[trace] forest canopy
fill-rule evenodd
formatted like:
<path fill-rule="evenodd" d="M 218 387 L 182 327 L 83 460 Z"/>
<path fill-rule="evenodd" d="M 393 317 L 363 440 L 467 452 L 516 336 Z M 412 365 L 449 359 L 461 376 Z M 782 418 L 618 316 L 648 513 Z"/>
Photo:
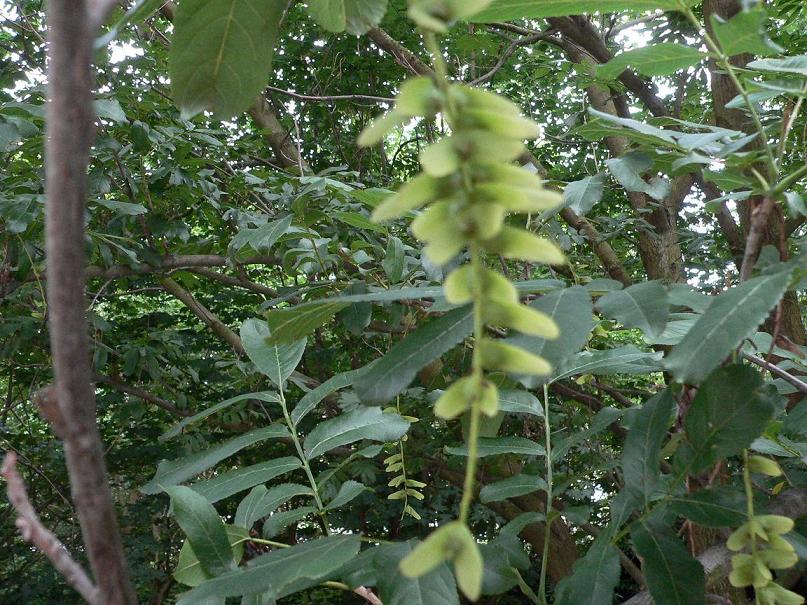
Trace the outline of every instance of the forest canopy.
<path fill-rule="evenodd" d="M 0 445 L 3 455 L 0 507 L 0 603 L 152 604 L 589 605 L 801 605 L 807 592 L 807 107 L 807 7 L 796 0 L 0 0 Z"/>

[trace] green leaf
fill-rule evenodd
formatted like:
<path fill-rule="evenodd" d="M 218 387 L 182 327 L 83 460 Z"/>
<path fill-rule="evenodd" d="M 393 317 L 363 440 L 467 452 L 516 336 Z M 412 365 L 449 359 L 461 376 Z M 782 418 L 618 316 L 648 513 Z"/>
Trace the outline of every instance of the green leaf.
<path fill-rule="evenodd" d="M 293 219 L 293 215 L 288 215 L 275 221 L 269 222 L 256 228 L 242 227 L 231 241 L 228 248 L 232 251 L 238 251 L 248 245 L 257 252 L 261 252 L 271 249 L 281 236 L 289 231 Z"/>
<path fill-rule="evenodd" d="M 118 123 L 128 123 L 125 113 L 118 100 L 114 99 L 98 99 L 94 101 L 95 111 L 98 117 Z"/>
<path fill-rule="evenodd" d="M 390 400 L 404 390 L 415 377 L 419 370 L 445 353 L 471 333 L 473 329 L 473 313 L 470 305 L 454 310 L 414 331 L 391 348 L 384 357 L 374 362 L 372 366 L 354 382 L 354 389 L 361 400 L 366 404 L 373 405 L 382 404 Z"/>
<path fill-rule="evenodd" d="M 301 468 L 300 460 L 293 455 L 239 468 L 190 485 L 192 489 L 204 497 L 208 502 L 213 503 L 245 490 L 249 489 L 260 483 L 263 483 L 288 472 Z"/>
<path fill-rule="evenodd" d="M 244 448 L 264 440 L 272 438 L 286 438 L 290 436 L 287 428 L 282 425 L 271 425 L 271 426 L 251 431 L 202 451 L 171 461 L 163 461 L 159 464 L 154 477 L 139 490 L 145 494 L 157 494 L 165 487 L 179 484 L 210 468 L 214 465 Z"/>
<path fill-rule="evenodd" d="M 310 14 L 320 26 L 329 31 L 337 33 L 344 31 L 356 35 L 362 35 L 372 28 L 379 24 L 387 10 L 387 0 L 309 0 L 308 5 Z"/>
<path fill-rule="evenodd" d="M 527 391 L 510 389 L 499 391 L 499 408 L 502 412 L 525 414 L 542 417 L 544 413 L 541 403 L 536 396 Z"/>
<path fill-rule="evenodd" d="M 570 208 L 577 214 L 584 217 L 592 208 L 597 203 L 601 200 L 604 189 L 604 176 L 598 173 L 597 175 L 586 177 L 580 180 L 568 183 L 564 189 L 563 196 L 563 205 Z"/>
<path fill-rule="evenodd" d="M 237 403 L 247 400 L 254 399 L 261 401 L 272 403 L 276 403 L 280 401 L 279 397 L 274 393 L 267 391 L 258 392 L 243 394 L 226 400 L 212 406 L 192 416 L 183 419 L 168 430 L 159 437 L 159 441 L 165 441 L 182 433 L 185 428 Z"/>
<path fill-rule="evenodd" d="M 658 352 L 643 352 L 631 344 L 613 349 L 580 352 L 565 365 L 560 373 L 552 378 L 553 382 L 577 375 L 588 374 L 598 375 L 625 374 L 644 374 L 661 371 L 661 362 L 662 354 Z"/>
<path fill-rule="evenodd" d="M 694 474 L 709 467 L 719 460 L 738 453 L 764 431 L 775 412 L 777 395 L 774 386 L 765 383 L 759 373 L 751 367 L 743 365 L 731 365 L 717 370 L 703 382 L 687 413 L 684 427 L 689 447 L 679 451 L 689 462 L 689 473 Z"/>
<path fill-rule="evenodd" d="M 750 62 L 745 66 L 749 69 L 760 71 L 787 74 L 795 74 L 807 77 L 807 55 L 795 56 L 778 59 L 762 59 Z"/>
<path fill-rule="evenodd" d="M 400 561 L 410 554 L 419 543 L 416 539 L 407 542 L 380 546 L 373 562 L 378 572 L 378 584 L 379 596 L 385 605 L 459 605 L 459 600 L 455 580 L 448 566 L 444 563 L 431 572 L 416 578 L 408 578 L 399 572 Z"/>
<path fill-rule="evenodd" d="M 669 389 L 646 401 L 634 418 L 623 449 L 622 461 L 625 489 L 635 493 L 637 497 L 643 501 L 645 508 L 649 505 L 651 498 L 659 485 L 660 476 L 661 447 L 669 429 L 676 403 Z"/>
<path fill-rule="evenodd" d="M 487 595 L 502 594 L 519 584 L 519 576 L 516 570 L 527 570 L 530 566 L 530 561 L 521 542 L 514 534 L 499 534 L 501 535 L 491 542 L 479 546 L 484 561 L 482 594 Z"/>
<path fill-rule="evenodd" d="M 306 344 L 305 338 L 288 345 L 268 345 L 266 341 L 270 335 L 268 326 L 265 322 L 255 319 L 248 319 L 241 325 L 240 335 L 244 349 L 249 357 L 259 370 L 269 378 L 276 386 L 281 387 L 297 366 L 303 354 Z"/>
<path fill-rule="evenodd" d="M 204 570 L 189 541 L 186 539 L 181 547 L 175 571 L 173 575 L 178 582 L 187 586 L 197 586 L 207 580 L 212 576 Z M 240 562 L 243 556 L 244 544 L 249 538 L 249 532 L 243 527 L 225 524 L 225 528 L 236 565 Z"/>
<path fill-rule="evenodd" d="M 313 492 L 310 487 L 297 484 L 282 484 L 267 490 L 264 485 L 259 485 L 253 488 L 247 496 L 240 502 L 234 518 L 235 525 L 249 528 L 253 526 L 255 522 L 273 512 L 280 506 L 296 496 L 311 496 Z"/>
<path fill-rule="evenodd" d="M 604 407 L 597 412 L 586 429 L 573 431 L 564 438 L 557 440 L 552 449 L 552 457 L 553 461 L 561 461 L 571 449 L 584 443 L 599 433 L 618 420 L 623 414 L 625 410 L 621 410 L 611 407 Z"/>
<path fill-rule="evenodd" d="M 305 440 L 305 451 L 307 459 L 312 459 L 329 451 L 333 448 L 349 444 L 362 439 L 384 442 L 396 441 L 406 433 L 409 427 L 409 422 L 397 414 L 383 412 L 377 407 L 362 407 L 337 417 L 321 422 L 308 434 Z"/>
<path fill-rule="evenodd" d="M 747 521 L 746 500 L 742 492 L 728 488 L 711 488 L 697 491 L 693 493 L 667 497 L 668 509 L 683 516 L 701 526 L 717 528 L 722 527 L 737 527 Z"/>
<path fill-rule="evenodd" d="M 290 344 L 300 340 L 327 322 L 338 312 L 348 306 L 346 303 L 335 302 L 323 303 L 325 304 L 295 306 L 288 308 L 271 310 L 266 313 L 267 323 L 269 327 L 270 336 L 265 340 L 267 345 Z"/>
<path fill-rule="evenodd" d="M 640 520 L 633 528 L 631 534 L 636 551 L 643 560 L 643 573 L 655 605 L 705 605 L 705 580 L 703 567 L 692 556 L 684 545 L 669 528 Z"/>
<path fill-rule="evenodd" d="M 385 233 L 387 229 L 373 222 L 368 218 L 361 214 L 354 212 L 334 211 L 329 213 L 329 215 L 346 224 L 362 230 L 380 233 Z"/>
<path fill-rule="evenodd" d="M 729 56 L 747 53 L 760 56 L 764 56 L 781 53 L 783 49 L 771 41 L 765 29 L 766 11 L 758 6 L 749 10 L 744 10 L 736 14 L 727 21 L 714 14 L 711 15 L 712 27 L 715 36 L 724 53 Z"/>
<path fill-rule="evenodd" d="M 746 338 L 753 333 L 784 294 L 790 280 L 790 271 L 758 277 L 745 282 L 718 295 L 689 332 L 671 351 L 664 361 L 665 368 L 681 383 L 698 384 L 716 367 Z"/>
<path fill-rule="evenodd" d="M 285 7 L 284 3 L 276 0 L 268 2 L 261 0 L 184 0 L 179 4 L 174 22 L 174 31 L 169 54 L 169 73 L 175 100 L 186 119 L 204 110 L 212 110 L 216 119 L 225 119 L 240 114 L 254 102 L 266 86 L 280 19 Z"/>
<path fill-rule="evenodd" d="M 587 343 L 590 331 L 594 326 L 592 305 L 590 295 L 583 287 L 574 286 L 550 292 L 530 303 L 530 307 L 551 317 L 556 323 L 561 334 L 559 338 L 551 340 L 523 335 L 507 338 L 507 342 L 546 359 L 556 370 L 563 366 L 570 358 Z M 523 377 L 519 380 L 528 388 L 534 388 L 546 382 L 545 377 Z"/>
<path fill-rule="evenodd" d="M 212 575 L 218 575 L 236 568 L 233 554 L 224 524 L 216 511 L 210 503 L 201 496 L 189 488 L 182 486 L 175 486 L 164 489 L 170 497 L 173 511 L 178 523 L 187 537 L 195 554 L 198 558 L 204 571 Z"/>
<path fill-rule="evenodd" d="M 381 264 L 388 279 L 392 283 L 397 283 L 402 279 L 405 266 L 405 255 L 403 242 L 398 237 L 390 236 L 387 242 L 385 257 Z"/>
<path fill-rule="evenodd" d="M 348 480 L 341 485 L 335 497 L 327 504 L 326 509 L 333 510 L 341 507 L 353 500 L 364 492 L 369 490 L 369 488 L 363 484 L 352 480 Z"/>
<path fill-rule="evenodd" d="M 648 182 L 641 175 L 652 168 L 652 160 L 642 152 L 631 152 L 605 161 L 611 173 L 622 186 L 629 191 L 645 193 L 656 200 L 663 200 L 670 192 L 670 181 L 654 175 Z"/>
<path fill-rule="evenodd" d="M 295 508 L 290 510 L 278 511 L 265 519 L 262 528 L 262 534 L 264 538 L 271 539 L 277 536 L 288 526 L 298 522 L 308 516 L 316 513 L 317 509 L 311 506 L 303 506 L 305 507 Z"/>
<path fill-rule="evenodd" d="M 135 204 L 127 202 L 123 202 L 110 200 L 97 200 L 98 204 L 116 212 L 118 215 L 133 216 L 141 215 L 147 213 L 147 208 L 141 204 Z"/>
<path fill-rule="evenodd" d="M 275 550 L 251 560 L 249 565 L 216 577 L 187 593 L 179 599 L 178 605 L 191 605 L 201 603 L 207 598 L 216 596 L 221 597 L 260 593 L 266 593 L 268 598 L 280 598 L 288 588 L 293 587 L 299 591 L 327 577 L 358 554 L 360 543 L 358 536 L 332 536 L 314 540 L 283 549 Z"/>
<path fill-rule="evenodd" d="M 496 438 L 480 438 L 478 448 L 478 457 L 484 457 L 503 454 L 514 454 L 532 456 L 541 456 L 545 455 L 545 450 L 540 444 L 522 437 L 498 437 Z M 446 454 L 461 456 L 468 456 L 467 444 L 455 447 L 445 447 Z"/>
<path fill-rule="evenodd" d="M 354 380 L 363 372 L 366 371 L 364 367 L 359 369 L 341 373 L 332 377 L 314 389 L 305 394 L 296 405 L 290 414 L 293 424 L 297 425 L 303 417 L 309 413 L 324 399 L 338 390 L 352 385 Z"/>
<path fill-rule="evenodd" d="M 645 76 L 657 76 L 670 75 L 681 69 L 686 68 L 699 62 L 706 55 L 695 48 L 675 43 L 658 43 L 651 45 L 621 52 L 605 64 L 597 66 L 596 71 L 597 76 L 604 79 L 616 79 L 625 69 L 630 68 Z"/>
<path fill-rule="evenodd" d="M 610 537 L 607 532 L 603 532 L 600 537 L 595 540 L 584 557 L 578 560 L 572 568 L 572 574 L 561 580 L 557 587 L 557 605 L 612 605 L 614 591 L 619 581 L 620 571 L 619 552 L 610 542 Z"/>
<path fill-rule="evenodd" d="M 547 485 L 542 477 L 524 474 L 520 474 L 491 484 L 485 485 L 480 492 L 480 502 L 485 503 L 494 502 L 531 493 L 540 490 L 546 491 Z"/>
<path fill-rule="evenodd" d="M 665 329 L 669 313 L 669 308 L 667 290 L 661 282 L 651 281 L 633 285 L 623 290 L 611 292 L 599 299 L 596 306 L 598 310 L 606 316 L 621 322 L 625 327 L 641 329 L 648 336 L 655 337 L 662 333 Z"/>
<path fill-rule="evenodd" d="M 528 18 L 558 17 L 588 13 L 604 13 L 628 11 L 642 12 L 659 9 L 667 11 L 679 10 L 681 3 L 677 0 L 523 0 L 493 0 L 488 8 L 473 16 L 472 21 L 479 23 L 514 20 Z M 686 0 L 686 5 L 692 5 L 697 0 Z"/>

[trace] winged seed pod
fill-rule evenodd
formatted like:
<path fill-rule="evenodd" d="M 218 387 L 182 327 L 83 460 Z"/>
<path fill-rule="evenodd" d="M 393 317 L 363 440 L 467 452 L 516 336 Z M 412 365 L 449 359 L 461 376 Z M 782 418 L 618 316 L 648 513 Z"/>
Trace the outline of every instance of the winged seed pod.
<path fill-rule="evenodd" d="M 420 152 L 422 173 L 404 185 L 375 209 L 371 218 L 377 222 L 412 216 L 411 233 L 425 244 L 423 252 L 434 264 L 445 265 L 467 250 L 470 262 L 452 271 L 445 279 L 444 292 L 448 303 L 474 306 L 474 346 L 471 375 L 461 378 L 444 391 L 435 404 L 435 415 L 446 420 L 468 415 L 466 478 L 458 520 L 440 527 L 400 563 L 403 575 L 419 577 L 446 561 L 453 562 L 457 584 L 467 599 L 477 600 L 481 592 L 482 566 L 480 551 L 467 525 L 474 488 L 482 413 L 494 418 L 499 411 L 498 387 L 485 376 L 488 370 L 522 374 L 544 375 L 551 372 L 551 365 L 543 358 L 489 336 L 487 326 L 495 326 L 549 339 L 557 338 L 560 332 L 551 317 L 521 303 L 516 288 L 506 277 L 485 266 L 485 254 L 494 254 L 509 259 L 556 264 L 565 264 L 565 256 L 554 243 L 508 223 L 509 214 L 538 213 L 560 206 L 561 196 L 544 188 L 540 178 L 510 163 L 525 151 L 524 140 L 540 136 L 539 125 L 522 115 L 517 105 L 493 93 L 447 81 L 447 70 L 433 32 L 443 32 L 453 21 L 485 7 L 490 0 L 413 0 L 408 14 L 421 28 L 434 60 L 435 78 L 419 77 L 403 83 L 392 110 L 369 125 L 360 136 L 359 145 L 368 146 L 381 142 L 389 131 L 416 118 L 432 119 L 439 114 L 449 128 L 449 134 Z"/>

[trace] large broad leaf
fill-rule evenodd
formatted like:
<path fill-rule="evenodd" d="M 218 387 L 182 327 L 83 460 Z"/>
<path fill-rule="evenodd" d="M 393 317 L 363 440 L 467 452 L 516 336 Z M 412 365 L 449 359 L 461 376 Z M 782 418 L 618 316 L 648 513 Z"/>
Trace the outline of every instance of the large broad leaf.
<path fill-rule="evenodd" d="M 272 479 L 301 467 L 301 462 L 297 457 L 289 456 L 239 468 L 235 470 L 218 475 L 210 479 L 194 483 L 190 487 L 205 498 L 208 502 L 213 503 Z"/>
<path fill-rule="evenodd" d="M 753 333 L 784 294 L 790 280 L 790 271 L 763 276 L 748 281 L 717 296 L 695 325 L 665 359 L 664 366 L 680 383 L 698 384 L 710 374 L 742 341 Z"/>
<path fill-rule="evenodd" d="M 604 178 L 602 174 L 586 177 L 578 181 L 568 183 L 564 189 L 563 198 L 564 206 L 570 208 L 577 214 L 581 216 L 585 216 L 595 204 L 601 200 L 604 188 Z"/>
<path fill-rule="evenodd" d="M 244 349 L 249 357 L 260 371 L 268 377 L 276 386 L 281 387 L 297 366 L 303 354 L 306 344 L 305 338 L 291 344 L 279 345 L 269 345 L 266 341 L 270 335 L 269 328 L 265 322 L 255 319 L 249 319 L 242 324 L 240 334 Z"/>
<path fill-rule="evenodd" d="M 504 454 L 514 454 L 536 456 L 543 456 L 546 450 L 539 444 L 523 437 L 498 437 L 496 438 L 480 438 L 478 446 L 478 457 L 483 457 Z M 451 455 L 468 456 L 468 450 L 466 444 L 456 447 L 446 447 L 445 452 Z"/>
<path fill-rule="evenodd" d="M 649 181 L 641 176 L 652 168 L 652 159 L 642 152 L 631 152 L 622 156 L 606 160 L 606 164 L 614 177 L 627 191 L 642 192 L 657 200 L 663 200 L 670 192 L 670 181 L 657 176 L 651 177 Z"/>
<path fill-rule="evenodd" d="M 634 492 L 641 501 L 647 506 L 659 483 L 660 473 L 661 447 L 669 428 L 676 403 L 669 388 L 647 401 L 636 415 L 624 444 L 622 461 L 625 489 Z"/>
<path fill-rule="evenodd" d="M 263 485 L 259 485 L 253 488 L 247 496 L 240 502 L 234 518 L 235 525 L 250 528 L 255 522 L 273 512 L 280 506 L 296 496 L 309 496 L 313 493 L 310 487 L 297 484 L 282 484 L 269 489 Z"/>
<path fill-rule="evenodd" d="M 807 77 L 807 55 L 795 56 L 778 59 L 762 59 L 753 61 L 745 67 L 759 71 L 786 74 L 795 74 Z"/>
<path fill-rule="evenodd" d="M 491 484 L 485 485 L 480 492 L 480 502 L 485 503 L 499 501 L 518 496 L 524 495 L 535 491 L 547 489 L 547 485 L 544 479 L 536 475 L 519 474 Z"/>
<path fill-rule="evenodd" d="M 742 10 L 726 21 L 715 15 L 711 14 L 712 28 L 715 36 L 725 54 L 729 56 L 746 53 L 762 56 L 777 54 L 784 50 L 770 40 L 764 25 L 767 18 L 766 11 L 760 5 L 748 10 Z"/>
<path fill-rule="evenodd" d="M 326 577 L 351 560 L 358 553 L 360 542 L 358 536 L 333 536 L 314 540 L 288 548 L 272 551 L 249 562 L 247 566 L 218 576 L 189 592 L 179 599 L 178 605 L 190 605 L 203 603 L 210 597 L 238 596 L 247 594 L 264 593 L 269 598 L 279 598 L 292 584 L 298 591 L 306 588 Z"/>
<path fill-rule="evenodd" d="M 250 106 L 266 86 L 280 19 L 286 4 L 279 1 L 249 0 L 183 0 L 178 7 L 174 23 L 175 30 L 169 54 L 169 72 L 175 101 L 181 109 L 183 117 L 187 118 L 205 110 L 213 111 L 216 118 L 224 119 L 240 114 Z"/>
<path fill-rule="evenodd" d="M 623 290 L 611 292 L 599 299 L 596 306 L 599 311 L 608 317 L 615 319 L 627 327 L 640 329 L 648 336 L 655 337 L 664 331 L 669 313 L 668 297 L 667 290 L 661 282 L 651 281 L 633 285 Z"/>
<path fill-rule="evenodd" d="M 613 349 L 592 351 L 584 351 L 578 354 L 568 362 L 559 374 L 554 377 L 553 381 L 559 380 L 573 376 L 586 374 L 599 375 L 624 374 L 643 374 L 660 371 L 662 354 L 658 352 L 651 353 L 641 351 L 633 345 L 627 345 Z"/>
<path fill-rule="evenodd" d="M 529 18 L 557 17 L 597 12 L 602 13 L 630 11 L 650 11 L 659 9 L 667 11 L 674 11 L 680 8 L 680 0 L 493 0 L 487 8 L 472 17 L 472 21 L 481 23 Z M 697 0 L 686 0 L 687 4 L 692 5 Z"/>
<path fill-rule="evenodd" d="M 643 573 L 650 593 L 656 605 L 705 605 L 705 579 L 703 567 L 695 560 L 681 541 L 670 528 L 640 520 L 633 528 L 631 533 L 636 550 L 643 560 Z"/>
<path fill-rule="evenodd" d="M 613 594 L 620 577 L 619 551 L 611 544 L 607 532 L 603 532 L 599 538 L 595 540 L 584 557 L 574 564 L 571 575 L 561 580 L 557 588 L 557 605 L 611 605 L 613 601 Z"/>
<path fill-rule="evenodd" d="M 182 486 L 176 486 L 165 489 L 166 493 L 170 496 L 174 515 L 186 536 L 204 571 L 212 575 L 217 575 L 234 569 L 235 565 L 233 554 L 224 524 L 213 506 L 201 496 L 189 488 Z"/>
<path fill-rule="evenodd" d="M 531 336 L 521 335 L 506 339 L 508 343 L 522 348 L 547 360 L 553 367 L 558 368 L 585 345 L 594 323 L 592 316 L 593 310 L 590 295 L 585 289 L 579 286 L 575 286 L 548 293 L 532 302 L 531 307 L 552 317 L 562 334 L 558 339 L 550 340 Z M 544 383 L 547 377 L 521 377 L 521 382 L 529 388 L 534 388 Z"/>
<path fill-rule="evenodd" d="M 773 385 L 765 383 L 759 373 L 751 367 L 742 365 L 732 365 L 717 370 L 702 384 L 686 415 L 685 430 L 688 446 L 678 451 L 689 466 L 689 473 L 696 473 L 707 468 L 719 460 L 738 453 L 764 431 L 774 414 L 778 396 Z"/>
<path fill-rule="evenodd" d="M 417 329 L 390 349 L 384 357 L 373 363 L 372 367 L 355 381 L 354 388 L 361 400 L 367 404 L 383 404 L 397 395 L 410 384 L 419 370 L 442 355 L 471 333 L 473 329 L 473 313 L 470 305 L 452 311 L 441 317 Z"/>
<path fill-rule="evenodd" d="M 360 369 L 341 373 L 334 376 L 314 389 L 305 394 L 296 405 L 290 414 L 292 421 L 295 425 L 306 415 L 316 407 L 322 400 L 338 390 L 352 385 L 355 378 L 361 374 L 365 369 Z"/>
<path fill-rule="evenodd" d="M 728 488 L 714 488 L 701 490 L 693 493 L 667 497 L 668 506 L 670 510 L 687 518 L 699 525 L 707 527 L 736 527 L 744 523 L 747 518 L 747 504 L 744 494 L 740 491 Z"/>
<path fill-rule="evenodd" d="M 173 576 L 178 582 L 187 586 L 197 586 L 213 576 L 204 570 L 189 540 L 186 539 L 181 548 Z M 241 561 L 244 551 L 244 543 L 249 540 L 249 531 L 243 527 L 231 525 L 224 525 L 236 565 Z"/>
<path fill-rule="evenodd" d="M 226 400 L 212 406 L 192 416 L 183 419 L 159 437 L 160 441 L 164 441 L 182 433 L 185 428 L 206 418 L 239 402 L 252 399 L 272 403 L 276 403 L 280 401 L 279 395 L 266 391 L 243 394 Z"/>
<path fill-rule="evenodd" d="M 320 26 L 329 31 L 337 33 L 344 31 L 356 35 L 362 35 L 379 23 L 384 16 L 387 6 L 387 0 L 309 0 L 308 5 L 310 13 Z"/>
<path fill-rule="evenodd" d="M 348 303 L 334 302 L 321 304 L 297 306 L 293 307 L 268 311 L 266 315 L 270 333 L 265 343 L 272 345 L 293 343 L 303 338 L 327 322 L 338 312 L 348 306 Z"/>
<path fill-rule="evenodd" d="M 154 477 L 145 485 L 141 488 L 141 492 L 148 494 L 157 494 L 165 487 L 181 483 L 210 468 L 214 465 L 244 448 L 263 440 L 271 438 L 282 438 L 290 436 L 286 427 L 282 425 L 274 425 L 251 431 L 202 451 L 171 461 L 164 461 L 160 463 Z"/>
<path fill-rule="evenodd" d="M 695 48 L 675 43 L 660 43 L 621 52 L 605 64 L 597 67 L 596 72 L 599 78 L 614 79 L 629 67 L 643 75 L 650 76 L 670 75 L 681 69 L 691 66 L 700 61 L 705 55 Z"/>
<path fill-rule="evenodd" d="M 418 578 L 407 578 L 400 573 L 398 568 L 400 561 L 412 552 L 418 544 L 417 539 L 407 542 L 380 546 L 374 558 L 375 566 L 378 571 L 378 584 L 379 596 L 385 605 L 460 605 L 453 574 L 444 562 L 433 571 Z"/>
<path fill-rule="evenodd" d="M 334 448 L 352 443 L 364 439 L 383 442 L 396 441 L 406 433 L 409 427 L 409 422 L 397 414 L 382 412 L 380 408 L 374 407 L 357 409 L 337 417 L 324 421 L 316 426 L 305 438 L 305 452 L 307 459 L 312 459 Z"/>

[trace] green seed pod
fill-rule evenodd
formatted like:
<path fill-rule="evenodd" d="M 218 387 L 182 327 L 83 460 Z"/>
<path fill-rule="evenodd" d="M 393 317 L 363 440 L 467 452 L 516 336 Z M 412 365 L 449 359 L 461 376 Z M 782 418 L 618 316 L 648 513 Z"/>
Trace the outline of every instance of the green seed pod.
<path fill-rule="evenodd" d="M 420 162 L 423 169 L 426 173 L 435 177 L 445 177 L 457 171 L 460 166 L 460 156 L 458 152 L 455 148 L 457 142 L 455 137 L 447 137 L 429 146 L 420 153 Z"/>
<path fill-rule="evenodd" d="M 462 593 L 471 601 L 477 601 L 481 594 L 483 574 L 483 560 L 477 544 L 473 536 L 466 526 L 462 524 L 462 545 L 454 559 L 454 571 L 458 586 Z"/>
<path fill-rule="evenodd" d="M 462 525 L 455 521 L 442 526 L 433 532 L 408 555 L 400 562 L 399 569 L 404 576 L 411 578 L 416 578 L 426 574 L 433 570 L 445 561 L 453 559 L 458 549 L 458 542 L 461 546 L 461 536 L 458 540 L 457 533 Z"/>
<path fill-rule="evenodd" d="M 487 380 L 483 380 L 479 388 L 478 394 L 479 400 L 479 408 L 482 413 L 491 418 L 497 415 L 499 411 L 499 398 L 497 385 Z"/>
<path fill-rule="evenodd" d="M 447 3 L 441 0 L 410 0 L 410 4 L 407 13 L 410 19 L 416 23 L 422 29 L 438 33 L 445 33 L 448 29 L 447 23 L 449 16 L 449 9 Z"/>
<path fill-rule="evenodd" d="M 546 375 L 552 372 L 552 366 L 543 358 L 529 353 L 518 347 L 489 339 L 483 339 L 475 345 L 479 347 L 483 367 L 494 370 L 499 370 L 516 374 L 539 375 Z"/>
<path fill-rule="evenodd" d="M 411 117 L 432 117 L 440 111 L 442 103 L 442 95 L 435 85 L 432 79 L 427 77 L 419 77 L 408 80 L 401 85 L 400 91 L 396 98 L 395 112 L 399 114 Z"/>
<path fill-rule="evenodd" d="M 495 202 L 504 206 L 509 212 L 520 213 L 538 213 L 559 206 L 562 202 L 562 196 L 558 193 L 540 188 L 530 189 L 520 186 L 515 186 L 497 181 L 479 184 L 475 188 L 473 193 L 474 199 L 480 202 Z"/>
<path fill-rule="evenodd" d="M 773 534 L 768 536 L 767 544 L 769 549 L 785 553 L 795 553 L 795 548 L 789 541 L 776 534 Z"/>
<path fill-rule="evenodd" d="M 768 584 L 772 579 L 772 574 L 761 558 L 758 555 L 753 561 L 753 581 L 752 583 L 755 588 L 759 588 Z"/>
<path fill-rule="evenodd" d="M 448 92 L 449 97 L 460 107 L 460 113 L 476 110 L 489 111 L 501 114 L 520 116 L 521 114 L 520 108 L 513 102 L 497 94 L 479 88 L 458 84 L 451 86 Z"/>
<path fill-rule="evenodd" d="M 362 132 L 359 136 L 357 142 L 360 147 L 368 147 L 376 144 L 382 141 L 388 132 L 394 128 L 408 122 L 408 117 L 397 113 L 394 110 L 372 121 Z"/>
<path fill-rule="evenodd" d="M 773 582 L 756 591 L 762 605 L 802 605 L 805 601 L 804 597 L 792 592 Z"/>
<path fill-rule="evenodd" d="M 537 139 L 541 134 L 541 127 L 535 122 L 516 114 L 504 113 L 488 110 L 466 110 L 463 114 L 463 119 L 461 127 L 471 128 L 488 131 L 504 137 L 512 138 L 520 141 Z"/>
<path fill-rule="evenodd" d="M 537 190 L 543 188 L 543 182 L 536 174 L 522 167 L 510 164 L 488 161 L 479 161 L 473 165 L 472 171 L 475 185 L 481 184 L 489 182 L 496 183 L 500 183 L 529 190 Z"/>
<path fill-rule="evenodd" d="M 557 325 L 549 316 L 536 310 L 519 303 L 503 303 L 493 300 L 486 300 L 484 306 L 484 318 L 486 323 L 514 329 L 525 334 L 551 339 L 555 339 L 560 335 Z"/>
<path fill-rule="evenodd" d="M 461 19 L 472 16 L 487 7 L 493 0 L 447 0 L 447 3 L 451 11 L 452 16 L 456 19 Z"/>
<path fill-rule="evenodd" d="M 475 394 L 473 391 L 475 387 L 472 377 L 464 377 L 453 383 L 449 388 L 444 391 L 435 404 L 434 412 L 436 416 L 447 420 L 455 418 L 471 408 L 472 398 Z M 469 398 L 469 390 L 472 392 Z"/>
<path fill-rule="evenodd" d="M 482 242 L 482 246 L 490 253 L 499 254 L 507 258 L 558 265 L 566 264 L 566 258 L 556 244 L 521 229 L 505 226 L 497 237 Z"/>
<path fill-rule="evenodd" d="M 751 455 L 748 460 L 748 467 L 751 472 L 758 473 L 773 477 L 777 477 L 783 475 L 782 471 L 777 462 L 765 457 L 757 455 Z"/>
<path fill-rule="evenodd" d="M 729 576 L 729 581 L 733 587 L 741 587 L 750 586 L 753 581 L 753 558 L 748 554 L 740 554 L 732 557 L 732 570 Z"/>
<path fill-rule="evenodd" d="M 465 304 L 471 302 L 477 294 L 489 300 L 493 300 L 505 303 L 518 303 L 518 293 L 514 286 L 502 275 L 485 267 L 480 271 L 481 283 L 477 283 L 477 277 L 471 265 L 467 264 L 450 273 L 444 282 L 443 288 L 447 301 L 453 304 Z"/>
<path fill-rule="evenodd" d="M 468 225 L 467 231 L 475 238 L 482 239 L 490 239 L 500 233 L 503 227 L 506 212 L 504 207 L 495 203 L 479 203 L 470 205 L 461 212 L 458 218 L 460 221 Z"/>
<path fill-rule="evenodd" d="M 795 565 L 799 559 L 798 555 L 794 552 L 784 552 L 780 550 L 766 549 L 759 553 L 759 555 L 764 564 L 770 569 L 787 569 Z"/>
<path fill-rule="evenodd" d="M 742 549 L 750 542 L 751 537 L 750 524 L 747 522 L 735 530 L 729 537 L 726 543 L 727 548 L 733 551 L 738 551 Z"/>
<path fill-rule="evenodd" d="M 399 218 L 408 212 L 419 208 L 437 199 L 441 188 L 440 180 L 428 175 L 422 174 L 401 186 L 399 190 L 374 209 L 371 217 L 374 222 L 381 222 Z"/>
<path fill-rule="evenodd" d="M 794 521 L 788 517 L 777 515 L 759 515 L 754 518 L 768 535 L 775 534 L 785 534 L 791 531 L 794 526 Z"/>
<path fill-rule="evenodd" d="M 493 157 L 503 162 L 507 162 L 516 159 L 525 149 L 521 139 L 508 138 L 483 130 L 476 129 L 472 130 L 459 130 L 451 139 L 457 156 L 466 161 L 486 160 Z"/>

